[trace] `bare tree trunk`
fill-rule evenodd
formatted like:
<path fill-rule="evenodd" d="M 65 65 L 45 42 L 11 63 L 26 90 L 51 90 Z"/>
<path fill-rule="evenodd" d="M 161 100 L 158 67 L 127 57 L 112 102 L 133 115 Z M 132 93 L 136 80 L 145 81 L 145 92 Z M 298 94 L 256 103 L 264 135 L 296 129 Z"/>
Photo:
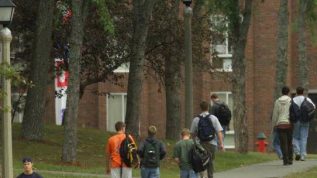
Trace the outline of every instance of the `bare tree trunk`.
<path fill-rule="evenodd" d="M 179 0 L 174 0 L 171 7 L 167 7 L 167 3 L 161 2 L 164 6 L 164 8 L 170 13 L 166 17 L 165 21 L 170 21 L 168 26 L 170 30 L 169 29 L 169 33 L 165 33 L 167 42 L 173 42 L 170 47 L 166 50 L 167 52 L 165 56 L 165 79 L 166 103 L 166 138 L 171 139 L 178 139 L 181 128 L 180 119 L 180 80 L 181 63 L 182 51 L 179 50 L 179 47 L 177 42 L 179 37 L 179 27 L 181 27 L 176 24 L 179 24 L 178 14 L 179 10 Z"/>
<path fill-rule="evenodd" d="M 245 84 L 245 80 L 246 70 L 245 63 L 246 65 L 245 56 L 245 50 L 247 39 L 248 31 L 250 24 L 251 15 L 252 7 L 252 0 L 246 0 L 243 15 L 243 20 L 241 24 L 239 1 L 234 1 L 235 5 L 231 7 L 233 7 L 233 16 L 231 17 L 232 21 L 230 30 L 233 37 L 233 66 L 232 64 L 233 72 L 233 80 L 232 85 L 233 91 L 233 105 L 234 119 L 235 141 L 235 147 L 238 152 L 243 153 L 248 153 L 248 133 L 246 112 L 245 105 Z"/>
<path fill-rule="evenodd" d="M 299 3 L 299 9 L 298 26 L 299 30 L 298 31 L 298 45 L 299 65 L 299 85 L 305 88 L 305 92 L 307 92 L 309 86 L 308 71 L 308 62 L 306 50 L 306 24 L 305 22 L 307 5 L 309 0 L 300 0 Z"/>
<path fill-rule="evenodd" d="M 278 20 L 278 31 L 277 42 L 278 46 L 277 50 L 277 54 L 276 75 L 276 85 L 274 99 L 277 99 L 281 92 L 282 87 L 286 84 L 287 70 L 288 62 L 287 58 L 288 40 L 288 0 L 281 0 L 280 2 L 280 6 Z"/>
<path fill-rule="evenodd" d="M 71 22 L 72 29 L 70 39 L 70 44 L 71 48 L 70 52 L 69 73 L 70 71 L 69 83 L 67 91 L 67 108 L 65 112 L 64 135 L 64 139 L 62 155 L 62 162 L 69 162 L 73 163 L 76 162 L 77 156 L 77 131 L 78 109 L 80 89 L 80 68 L 81 52 L 81 48 L 83 43 L 84 29 L 84 22 L 87 15 L 88 3 L 90 1 L 80 0 L 72 0 L 72 10 L 73 14 Z"/>
<path fill-rule="evenodd" d="M 43 128 L 43 115 L 45 107 L 45 103 L 47 90 L 47 86 L 49 78 L 48 72 L 47 72 L 51 63 L 50 53 L 52 45 L 52 32 L 54 4 L 55 0 L 40 0 L 39 3 L 37 23 L 37 27 L 36 36 L 34 44 L 34 50 L 32 55 L 31 68 L 32 69 L 30 79 L 33 83 L 35 85 L 28 90 L 22 126 L 22 131 L 21 135 L 27 139 L 40 140 L 43 136 L 42 132 Z"/>
<path fill-rule="evenodd" d="M 165 78 L 166 100 L 166 138 L 171 139 L 179 139 L 180 127 L 180 92 L 179 94 L 180 88 L 180 63 L 178 59 L 175 55 L 175 52 L 171 57 L 167 57 L 165 63 Z"/>
<path fill-rule="evenodd" d="M 127 108 L 125 121 L 127 126 L 127 131 L 137 137 L 139 136 L 139 119 L 140 97 L 142 89 L 144 74 L 143 70 L 144 66 L 145 56 L 146 40 L 148 32 L 150 18 L 151 18 L 153 7 L 155 3 L 155 0 L 133 0 L 133 7 L 134 17 L 133 24 L 134 28 L 132 40 L 131 45 L 131 56 L 129 74 L 128 84 L 127 103 Z"/>

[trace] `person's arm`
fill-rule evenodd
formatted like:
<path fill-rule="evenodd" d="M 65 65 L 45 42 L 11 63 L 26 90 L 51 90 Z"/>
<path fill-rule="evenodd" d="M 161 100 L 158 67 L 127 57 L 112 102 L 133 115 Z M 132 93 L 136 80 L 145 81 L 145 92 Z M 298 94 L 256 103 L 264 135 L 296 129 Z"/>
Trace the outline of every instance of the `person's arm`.
<path fill-rule="evenodd" d="M 223 141 L 223 138 L 222 131 L 218 131 L 217 133 L 219 146 L 218 146 L 220 150 L 224 150 L 224 145 L 222 141 Z"/>
<path fill-rule="evenodd" d="M 315 105 L 310 98 L 307 97 L 307 100 L 311 103 L 312 103 L 315 109 L 316 109 L 316 106 Z"/>
<path fill-rule="evenodd" d="M 278 118 L 278 114 L 280 114 L 278 112 L 279 108 L 278 110 L 279 106 L 278 108 L 278 103 L 276 102 L 275 101 L 272 115 L 272 128 L 274 128 L 276 126 Z"/>
<path fill-rule="evenodd" d="M 178 144 L 176 144 L 173 151 L 173 157 L 176 163 L 179 164 L 180 162 L 180 158 L 179 160 L 180 154 L 179 156 L 180 150 L 180 148 Z"/>
<path fill-rule="evenodd" d="M 167 153 L 166 148 L 164 144 L 165 143 L 160 142 L 160 160 L 161 160 L 165 157 L 166 153 Z"/>

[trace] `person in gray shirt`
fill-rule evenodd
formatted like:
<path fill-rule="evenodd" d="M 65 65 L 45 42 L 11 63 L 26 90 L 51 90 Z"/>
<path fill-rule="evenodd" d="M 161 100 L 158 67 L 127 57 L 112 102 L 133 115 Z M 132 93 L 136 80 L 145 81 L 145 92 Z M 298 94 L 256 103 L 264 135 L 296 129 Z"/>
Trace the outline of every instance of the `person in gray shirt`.
<path fill-rule="evenodd" d="M 202 101 L 200 104 L 201 111 L 202 111 L 200 115 L 194 118 L 192 122 L 191 127 L 192 138 L 198 140 L 205 150 L 207 150 L 211 158 L 207 170 L 208 178 L 213 178 L 214 166 L 213 161 L 215 158 L 215 152 L 218 145 L 219 150 L 223 150 L 224 146 L 222 140 L 222 136 L 223 138 L 222 132 L 223 128 L 222 128 L 220 123 L 216 116 L 209 114 L 208 109 L 209 109 L 209 105 L 206 101 Z M 210 119 L 210 120 L 215 131 L 215 134 L 219 140 L 217 145 L 217 141 L 216 137 L 209 141 L 202 141 L 197 137 L 199 129 L 198 127 L 200 119 L 207 119 L 205 118 Z"/>

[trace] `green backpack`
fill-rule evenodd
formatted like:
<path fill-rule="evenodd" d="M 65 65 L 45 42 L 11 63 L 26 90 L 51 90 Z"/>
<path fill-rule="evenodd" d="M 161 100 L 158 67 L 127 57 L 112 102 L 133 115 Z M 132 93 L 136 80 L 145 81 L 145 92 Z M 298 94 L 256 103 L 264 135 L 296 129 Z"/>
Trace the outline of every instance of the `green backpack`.
<path fill-rule="evenodd" d="M 145 140 L 144 147 L 144 156 L 142 161 L 142 165 L 149 168 L 154 168 L 159 167 L 160 157 L 160 143 L 157 141 L 150 142 L 146 141 Z"/>

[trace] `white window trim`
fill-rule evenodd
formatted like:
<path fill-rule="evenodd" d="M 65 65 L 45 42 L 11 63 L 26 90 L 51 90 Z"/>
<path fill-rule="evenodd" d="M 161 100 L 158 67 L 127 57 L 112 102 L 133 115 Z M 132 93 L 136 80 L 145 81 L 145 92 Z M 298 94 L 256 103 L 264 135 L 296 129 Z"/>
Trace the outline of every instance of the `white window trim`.
<path fill-rule="evenodd" d="M 121 121 L 124 122 L 125 120 L 125 113 L 124 113 L 126 105 L 125 107 L 124 102 L 124 96 L 127 96 L 127 93 L 109 93 L 108 95 L 107 93 L 106 102 L 107 107 L 106 105 L 107 112 L 106 110 L 107 114 L 106 115 L 107 119 L 106 117 L 107 121 L 107 129 L 106 127 L 107 131 L 108 131 L 110 127 L 109 126 L 109 102 L 108 97 L 112 95 L 120 95 L 121 97 L 122 104 L 122 108 L 121 113 L 122 111 L 122 116 Z"/>

